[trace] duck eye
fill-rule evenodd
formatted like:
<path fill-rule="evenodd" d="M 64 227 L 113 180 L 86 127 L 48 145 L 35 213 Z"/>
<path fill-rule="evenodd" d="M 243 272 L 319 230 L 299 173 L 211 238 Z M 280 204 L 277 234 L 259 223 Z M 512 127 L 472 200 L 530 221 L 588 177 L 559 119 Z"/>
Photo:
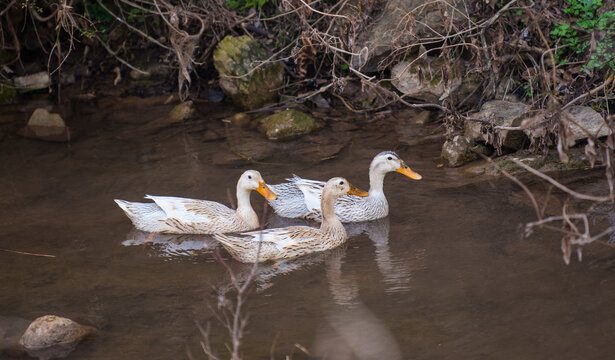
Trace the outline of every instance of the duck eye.
<path fill-rule="evenodd" d="M 343 185 L 345 183 L 342 181 L 340 181 L 339 185 Z"/>
<path fill-rule="evenodd" d="M 252 179 L 252 176 L 250 175 L 248 175 L 248 179 Z"/>
<path fill-rule="evenodd" d="M 391 160 L 392 160 L 392 157 L 390 156 L 386 159 Z"/>

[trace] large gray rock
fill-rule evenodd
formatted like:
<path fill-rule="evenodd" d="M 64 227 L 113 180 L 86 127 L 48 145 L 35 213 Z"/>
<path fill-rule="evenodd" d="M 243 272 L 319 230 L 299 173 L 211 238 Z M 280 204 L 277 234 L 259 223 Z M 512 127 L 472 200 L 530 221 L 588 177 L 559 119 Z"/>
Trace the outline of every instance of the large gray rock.
<path fill-rule="evenodd" d="M 476 119 L 483 120 L 483 122 L 478 121 L 466 120 L 464 125 L 465 129 L 465 136 L 471 140 L 480 141 L 490 144 L 497 148 L 500 145 L 505 148 L 512 149 L 522 149 L 529 141 L 527 137 L 522 130 L 516 130 L 494 129 L 498 126 L 507 127 L 518 127 L 530 111 L 530 107 L 523 103 L 498 100 L 493 100 L 482 105 L 481 112 L 470 114 L 470 117 Z M 493 132 L 484 131 L 485 122 L 491 124 L 494 128 Z"/>
<path fill-rule="evenodd" d="M 82 340 L 93 333 L 94 329 L 90 327 L 81 325 L 67 318 L 60 317 L 53 315 L 47 315 L 38 318 L 31 323 L 20 339 L 20 343 L 28 352 L 32 356 L 43 358 L 63 357 L 73 350 L 76 345 Z"/>
<path fill-rule="evenodd" d="M 57 141 L 61 142 L 70 140 L 70 132 L 64 121 L 60 115 L 56 113 L 49 113 L 45 108 L 37 108 L 32 114 L 26 126 L 19 131 L 22 136 L 30 138 L 34 138 L 42 140 L 53 141 Z"/>
<path fill-rule="evenodd" d="M 307 134 L 321 128 L 323 124 L 309 115 L 293 109 L 289 109 L 271 115 L 261 120 L 259 130 L 265 134 L 270 140 L 286 140 Z"/>
<path fill-rule="evenodd" d="M 442 61 L 438 60 L 427 64 L 423 61 L 419 61 L 412 65 L 407 61 L 403 61 L 395 65 L 391 71 L 392 84 L 405 95 L 428 102 L 437 103 L 449 97 L 462 84 L 462 80 L 460 76 L 455 76 L 450 79 L 444 79 L 442 75 Z"/>
<path fill-rule="evenodd" d="M 279 97 L 277 91 L 283 84 L 283 66 L 277 62 L 261 63 L 270 57 L 267 51 L 256 41 L 245 35 L 239 37 L 227 36 L 219 43 L 214 53 L 214 65 L 220 76 L 219 84 L 223 91 L 239 106 L 249 110 L 258 108 L 268 103 L 276 102 Z M 258 66 L 260 66 L 257 70 L 253 70 Z"/>
<path fill-rule="evenodd" d="M 425 38 L 435 37 L 439 38 L 448 31 L 448 25 L 455 29 L 455 25 L 466 21 L 466 8 L 461 0 L 449 0 L 429 2 L 422 0 L 391 0 L 386 2 L 384 9 L 367 32 L 361 35 L 354 46 L 354 55 L 351 59 L 351 63 L 354 68 L 369 72 L 379 70 L 380 61 L 390 54 L 391 50 L 396 50 Z"/>
<path fill-rule="evenodd" d="M 611 130 L 602 116 L 597 112 L 591 108 L 586 106 L 573 106 L 563 111 L 562 119 L 563 121 L 569 129 L 575 143 L 588 138 L 588 132 L 593 137 L 603 137 L 611 134 Z M 569 121 L 568 117 L 572 120 L 573 121 Z"/>
<path fill-rule="evenodd" d="M 476 144 L 471 140 L 463 136 L 457 135 L 452 139 L 446 141 L 443 145 L 441 155 L 441 160 L 446 166 L 453 167 L 457 167 L 467 163 L 478 159 L 480 155 L 479 154 L 489 155 L 490 151 L 485 145 L 480 144 Z"/>

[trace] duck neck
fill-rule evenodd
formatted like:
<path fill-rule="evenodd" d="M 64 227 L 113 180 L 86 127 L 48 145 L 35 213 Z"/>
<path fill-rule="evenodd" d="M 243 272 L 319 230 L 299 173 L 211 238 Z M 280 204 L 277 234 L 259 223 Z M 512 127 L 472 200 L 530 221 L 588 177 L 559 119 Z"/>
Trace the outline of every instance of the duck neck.
<path fill-rule="evenodd" d="M 386 173 L 376 167 L 377 166 L 370 166 L 369 177 L 370 184 L 369 195 L 370 197 L 375 196 L 384 196 L 383 189 L 384 178 Z"/>
<path fill-rule="evenodd" d="M 322 230 L 327 232 L 332 231 L 339 231 L 339 229 L 344 229 L 343 225 L 337 216 L 334 211 L 334 204 L 337 197 L 330 196 L 329 192 L 326 187 L 323 191 L 321 198 L 322 221 L 321 228 Z"/>
<path fill-rule="evenodd" d="M 250 199 L 250 195 L 251 191 L 247 189 L 238 186 L 236 191 L 237 201 L 237 207 L 236 214 L 244 220 L 254 227 L 258 227 L 258 218 L 256 214 L 251 205 Z"/>

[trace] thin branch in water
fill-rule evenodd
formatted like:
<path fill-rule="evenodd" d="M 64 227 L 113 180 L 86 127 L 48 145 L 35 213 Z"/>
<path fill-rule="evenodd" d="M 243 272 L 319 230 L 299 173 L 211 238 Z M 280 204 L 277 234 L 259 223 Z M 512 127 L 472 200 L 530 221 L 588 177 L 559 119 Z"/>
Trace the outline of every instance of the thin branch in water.
<path fill-rule="evenodd" d="M 19 254 L 23 255 L 34 256 L 43 257 L 56 258 L 56 256 L 54 255 L 45 254 L 35 253 L 26 252 L 14 250 L 0 248 L 1 252 L 2 251 Z"/>

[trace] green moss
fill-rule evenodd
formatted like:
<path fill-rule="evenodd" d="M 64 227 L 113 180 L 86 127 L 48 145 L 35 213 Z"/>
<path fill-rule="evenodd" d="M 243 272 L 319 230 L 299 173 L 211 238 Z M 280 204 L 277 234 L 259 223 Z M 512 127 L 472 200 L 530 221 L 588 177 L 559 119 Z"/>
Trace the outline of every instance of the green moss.
<path fill-rule="evenodd" d="M 19 99 L 18 93 L 14 87 L 8 86 L 0 83 L 0 104 L 14 103 L 15 102 Z"/>
<path fill-rule="evenodd" d="M 268 116 L 261 121 L 261 131 L 264 132 L 269 139 L 282 140 L 290 139 L 302 135 L 306 134 L 321 128 L 323 124 L 309 115 L 293 109 L 290 109 Z"/>
<path fill-rule="evenodd" d="M 219 43 L 214 53 L 214 65 L 220 76 L 220 84 L 225 93 L 237 104 L 246 109 L 255 109 L 267 103 L 278 101 L 277 89 L 283 85 L 283 69 L 281 64 L 277 62 L 269 62 L 261 66 L 269 57 L 268 51 L 256 41 L 244 35 L 239 37 L 227 36 Z M 252 71 L 256 66 L 260 66 L 257 70 Z"/>

